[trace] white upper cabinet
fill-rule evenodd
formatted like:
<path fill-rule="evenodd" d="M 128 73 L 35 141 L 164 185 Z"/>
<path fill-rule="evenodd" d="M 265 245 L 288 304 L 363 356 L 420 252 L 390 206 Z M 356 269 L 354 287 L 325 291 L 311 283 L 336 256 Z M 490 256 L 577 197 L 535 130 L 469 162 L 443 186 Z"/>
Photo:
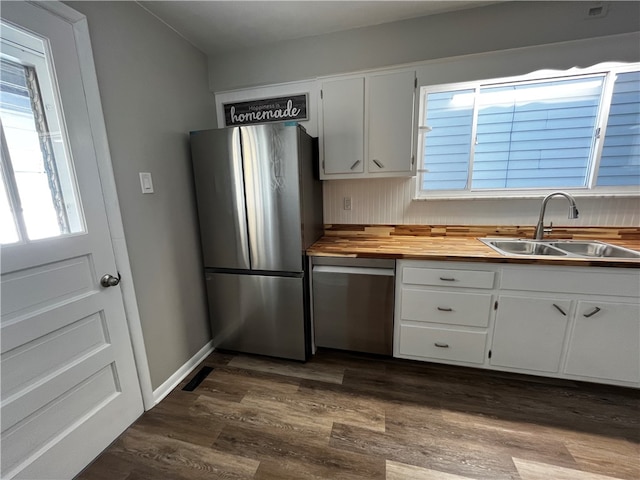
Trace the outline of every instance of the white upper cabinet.
<path fill-rule="evenodd" d="M 323 107 L 322 128 L 322 142 L 324 155 L 322 172 L 326 175 L 364 173 L 364 77 L 325 81 L 322 86 L 322 97 L 321 102 Z"/>
<path fill-rule="evenodd" d="M 374 174 L 388 172 L 397 172 L 411 174 L 413 169 L 414 157 L 412 159 L 413 118 L 415 71 L 405 71 L 397 73 L 373 75 L 369 78 L 368 99 L 368 172 Z"/>
<path fill-rule="evenodd" d="M 414 106 L 415 94 L 415 70 L 405 70 L 395 72 L 343 77 L 323 80 L 321 84 L 320 112 L 321 178 L 326 179 L 383 177 L 388 176 L 411 176 L 415 174 L 415 157 L 413 145 Z"/>

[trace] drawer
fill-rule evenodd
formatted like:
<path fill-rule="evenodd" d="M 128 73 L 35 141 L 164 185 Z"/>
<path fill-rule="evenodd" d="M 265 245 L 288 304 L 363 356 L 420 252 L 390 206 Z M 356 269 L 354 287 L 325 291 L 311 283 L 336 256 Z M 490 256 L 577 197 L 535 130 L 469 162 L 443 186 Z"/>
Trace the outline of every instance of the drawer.
<path fill-rule="evenodd" d="M 484 356 L 487 334 L 483 332 L 478 332 L 417 326 L 400 326 L 399 354 L 404 355 L 481 364 L 484 363 Z"/>
<path fill-rule="evenodd" d="M 430 291 L 404 287 L 401 292 L 401 320 L 405 320 L 479 327 L 487 327 L 491 311 L 492 295 L 488 293 L 477 293 Z"/>
<path fill-rule="evenodd" d="M 491 271 L 480 271 L 445 269 L 419 268 L 411 267 L 402 267 L 402 282 L 406 284 L 425 285 L 455 287 L 478 288 L 491 289 L 494 285 L 495 272 Z"/>
<path fill-rule="evenodd" d="M 618 269 L 618 271 L 588 270 L 583 267 L 568 269 L 563 269 L 559 267 L 543 268 L 532 266 L 505 266 L 502 275 L 502 290 L 515 290 L 559 293 L 557 292 L 587 295 L 607 295 L 631 297 L 637 298 L 640 290 L 640 271 L 633 269 Z"/>

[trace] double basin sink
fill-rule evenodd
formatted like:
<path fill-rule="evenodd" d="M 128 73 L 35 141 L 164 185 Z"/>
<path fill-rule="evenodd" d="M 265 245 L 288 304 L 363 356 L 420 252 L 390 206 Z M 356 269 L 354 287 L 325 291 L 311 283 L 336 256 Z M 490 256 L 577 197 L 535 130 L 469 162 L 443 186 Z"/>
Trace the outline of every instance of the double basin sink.
<path fill-rule="evenodd" d="M 568 240 L 542 240 L 495 238 L 480 238 L 479 240 L 503 255 L 545 256 L 564 257 L 599 258 L 609 258 L 640 259 L 640 252 L 635 251 L 598 241 Z"/>

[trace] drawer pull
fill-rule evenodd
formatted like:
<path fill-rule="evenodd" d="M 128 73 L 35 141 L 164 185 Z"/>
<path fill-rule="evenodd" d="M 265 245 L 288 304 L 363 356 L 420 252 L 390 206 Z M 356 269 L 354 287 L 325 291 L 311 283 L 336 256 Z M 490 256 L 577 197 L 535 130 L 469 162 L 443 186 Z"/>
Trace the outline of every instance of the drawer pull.
<path fill-rule="evenodd" d="M 384 164 L 383 166 L 382 162 L 381 162 L 376 159 L 374 159 L 372 160 L 375 165 L 379 167 L 377 168 L 384 168 Z"/>
<path fill-rule="evenodd" d="M 456 279 L 452 277 L 439 277 L 441 281 L 445 281 L 450 282 L 456 281 Z"/>
<path fill-rule="evenodd" d="M 564 316 L 568 315 L 566 313 L 561 307 L 554 303 L 553 306 Z"/>
<path fill-rule="evenodd" d="M 596 307 L 588 313 L 583 314 L 583 316 L 587 318 L 591 317 L 596 314 L 601 310 L 599 307 Z"/>
<path fill-rule="evenodd" d="M 444 312 L 451 312 L 454 310 L 450 307 L 442 307 L 438 306 L 437 309 L 438 310 Z"/>
<path fill-rule="evenodd" d="M 434 345 L 439 348 L 449 348 L 449 345 L 445 343 L 437 342 L 435 342 Z"/>
<path fill-rule="evenodd" d="M 356 160 L 356 162 L 354 162 L 350 168 L 350 170 L 353 170 L 360 162 L 360 160 Z"/>

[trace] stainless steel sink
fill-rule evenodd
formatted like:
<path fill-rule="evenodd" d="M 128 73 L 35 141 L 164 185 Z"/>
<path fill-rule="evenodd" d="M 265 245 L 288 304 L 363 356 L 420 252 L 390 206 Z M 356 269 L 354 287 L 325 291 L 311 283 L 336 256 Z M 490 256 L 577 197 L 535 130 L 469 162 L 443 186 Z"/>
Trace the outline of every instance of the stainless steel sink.
<path fill-rule="evenodd" d="M 557 256 L 565 256 L 568 254 L 546 243 L 521 240 L 497 240 L 481 239 L 484 243 L 498 251 L 500 253 L 505 253 L 519 255 L 534 255 Z"/>
<path fill-rule="evenodd" d="M 635 251 L 597 241 L 558 241 L 554 242 L 549 242 L 549 244 L 572 254 L 588 257 L 613 258 L 640 258 L 640 253 Z"/>
<path fill-rule="evenodd" d="M 503 255 L 515 255 L 532 256 L 536 255 L 547 256 L 592 258 L 609 258 L 640 259 L 640 252 L 638 252 L 598 241 L 552 240 L 543 241 L 539 240 L 521 239 L 479 238 L 479 240 Z"/>

